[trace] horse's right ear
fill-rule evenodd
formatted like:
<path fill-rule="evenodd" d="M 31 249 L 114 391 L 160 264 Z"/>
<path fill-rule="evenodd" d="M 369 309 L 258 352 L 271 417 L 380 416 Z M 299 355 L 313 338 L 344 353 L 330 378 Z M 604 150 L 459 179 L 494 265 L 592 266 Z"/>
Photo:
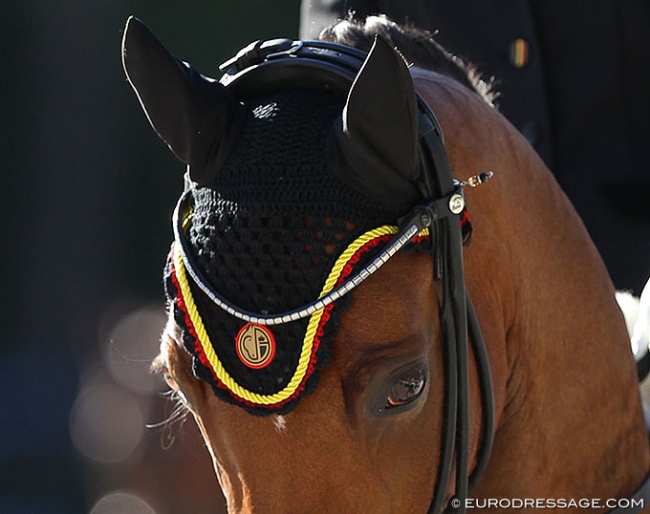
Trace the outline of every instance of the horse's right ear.
<path fill-rule="evenodd" d="M 122 44 L 122 61 L 128 79 L 135 91 L 152 126 L 179 159 L 189 165 L 190 178 L 197 183 L 214 165 L 220 142 L 228 129 L 235 107 L 235 101 L 230 92 L 217 81 L 203 76 L 189 65 L 176 59 L 144 24 L 136 18 L 130 17 L 126 24 Z"/>

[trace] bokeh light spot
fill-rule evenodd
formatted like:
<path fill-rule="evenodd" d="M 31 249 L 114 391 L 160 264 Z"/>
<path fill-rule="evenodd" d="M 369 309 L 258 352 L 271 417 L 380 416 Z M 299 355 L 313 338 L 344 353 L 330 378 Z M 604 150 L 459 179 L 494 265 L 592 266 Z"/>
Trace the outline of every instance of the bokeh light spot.
<path fill-rule="evenodd" d="M 150 366 L 152 361 L 158 353 L 160 337 L 166 321 L 164 309 L 159 306 L 145 306 L 126 315 L 119 319 L 110 331 L 109 337 L 104 343 L 103 355 L 105 364 L 114 380 L 121 385 L 130 390 L 140 393 L 150 393 L 161 389 L 162 381 L 150 373 Z"/>
<path fill-rule="evenodd" d="M 122 491 L 115 491 L 101 498 L 93 507 L 89 514 L 156 514 L 154 509 L 146 502 L 142 499 L 134 494 Z"/>
<path fill-rule="evenodd" d="M 88 386 L 80 392 L 71 413 L 70 424 L 71 436 L 77 450 L 85 456 L 93 460 L 104 463 L 114 463 L 123 461 L 130 457 L 142 439 L 145 424 L 144 415 L 138 403 L 129 393 L 114 385 L 106 384 Z"/>

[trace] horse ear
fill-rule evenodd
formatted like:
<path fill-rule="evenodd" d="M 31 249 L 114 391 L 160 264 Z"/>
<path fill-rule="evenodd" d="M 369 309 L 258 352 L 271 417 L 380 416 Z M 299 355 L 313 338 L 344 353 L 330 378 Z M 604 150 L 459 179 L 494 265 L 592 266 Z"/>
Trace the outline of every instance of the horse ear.
<path fill-rule="evenodd" d="M 199 183 L 216 159 L 219 144 L 227 130 L 235 108 L 235 101 L 230 92 L 217 81 L 203 76 L 189 65 L 176 59 L 144 24 L 135 17 L 129 17 L 125 29 L 122 44 L 122 61 L 125 72 L 152 126 L 179 159 L 189 165 L 190 178 Z"/>
<path fill-rule="evenodd" d="M 419 198 L 416 183 L 419 177 L 420 169 L 418 158 L 418 109 L 414 85 L 406 63 L 384 38 L 377 37 L 350 90 L 342 116 L 334 130 L 338 157 L 334 172 L 345 182 L 389 204 L 401 203 L 411 204 Z"/>

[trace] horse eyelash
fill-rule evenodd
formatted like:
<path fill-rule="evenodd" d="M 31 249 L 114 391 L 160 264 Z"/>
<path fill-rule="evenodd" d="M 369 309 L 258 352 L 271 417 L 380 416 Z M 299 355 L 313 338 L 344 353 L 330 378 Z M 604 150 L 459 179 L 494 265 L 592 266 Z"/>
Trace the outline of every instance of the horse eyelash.
<path fill-rule="evenodd" d="M 186 420 L 190 411 L 185 399 L 179 391 L 170 387 L 169 390 L 161 394 L 173 404 L 173 408 L 169 415 L 163 420 L 159 422 L 145 425 L 149 429 L 155 429 L 162 428 L 161 439 L 161 445 L 164 450 L 170 449 Z"/>
<path fill-rule="evenodd" d="M 172 446 L 180 429 L 185 422 L 190 411 L 187 400 L 178 387 L 163 356 L 159 355 L 152 361 L 151 368 L 151 372 L 162 376 L 165 382 L 168 386 L 168 390 L 161 395 L 173 404 L 172 412 L 163 420 L 159 422 L 145 425 L 149 429 L 153 429 L 162 428 L 161 443 L 163 449 L 167 450 Z M 178 432 L 174 429 L 178 426 Z"/>

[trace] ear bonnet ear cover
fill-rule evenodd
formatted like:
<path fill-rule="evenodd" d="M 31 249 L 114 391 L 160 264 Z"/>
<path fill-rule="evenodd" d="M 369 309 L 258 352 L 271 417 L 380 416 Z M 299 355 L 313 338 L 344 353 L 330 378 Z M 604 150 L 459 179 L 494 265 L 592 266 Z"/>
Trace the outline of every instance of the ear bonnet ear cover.
<path fill-rule="evenodd" d="M 288 91 L 246 100 L 247 118 L 239 135 L 240 140 L 211 185 L 193 190 L 194 209 L 188 234 L 193 259 L 212 287 L 233 304 L 253 312 L 274 314 L 293 310 L 318 298 L 340 255 L 350 244 L 371 229 L 395 224 L 395 220 L 404 213 L 379 203 L 341 183 L 329 168 L 325 142 L 333 123 L 343 108 L 344 100 L 331 92 L 307 91 Z M 241 357 L 237 339 L 247 324 L 212 304 L 193 282 L 188 283 L 211 345 L 225 373 L 220 377 L 199 338 L 183 298 L 179 293 L 178 275 L 170 262 L 166 271 L 167 294 L 173 305 L 176 321 L 184 328 L 184 345 L 194 356 L 194 371 L 197 376 L 212 384 L 215 394 L 224 400 L 241 405 L 254 414 L 284 413 L 294 408 L 301 395 L 311 392 L 316 386 L 318 370 L 330 359 L 328 343 L 337 333 L 340 314 L 351 299 L 348 295 L 325 309 L 320 318 L 313 317 L 269 327 L 275 354 L 268 365 L 254 369 Z M 391 231 L 386 231 L 359 249 L 340 272 L 340 281 L 366 264 L 391 237 Z M 304 347 L 308 342 L 313 349 L 304 360 Z M 304 368 L 304 376 L 296 377 L 298 368 Z M 245 392 L 261 394 L 261 400 Z M 269 405 L 259 404 L 268 398 Z"/>
<path fill-rule="evenodd" d="M 334 127 L 333 152 L 338 159 L 334 171 L 343 182 L 363 191 L 371 193 L 373 197 L 387 203 L 399 202 L 409 208 L 421 199 L 421 193 L 415 185 L 421 180 L 420 174 L 422 170 L 419 160 L 418 147 L 418 109 L 414 85 L 407 67 L 401 56 L 395 52 L 383 38 L 378 36 L 352 86 L 340 120 Z"/>
<path fill-rule="evenodd" d="M 212 288 L 234 305 L 259 314 L 283 313 L 310 303 L 369 262 L 396 231 L 395 222 L 407 212 L 418 192 L 408 183 L 419 171 L 416 165 L 417 126 L 413 88 L 405 66 L 386 44 L 366 59 L 367 80 L 361 71 L 346 105 L 345 92 L 295 87 L 237 99 L 230 91 L 172 57 L 145 27 L 131 19 L 124 40 L 125 68 L 154 127 L 191 170 L 201 169 L 199 184 L 191 190 L 193 209 L 184 215 L 185 238 L 191 259 Z M 210 384 L 216 396 L 258 415 L 290 412 L 302 396 L 315 389 L 319 371 L 329 359 L 329 343 L 337 332 L 340 315 L 350 300 L 350 294 L 307 318 L 269 327 L 248 324 L 215 305 L 188 276 L 182 258 L 173 249 L 164 272 L 166 291 L 176 322 L 183 328 L 183 345 L 193 357 L 194 375 Z M 357 123 L 365 110 L 375 108 L 363 100 L 365 94 L 376 98 L 385 90 L 393 107 L 370 114 L 371 124 Z M 377 195 L 363 183 L 374 180 L 391 185 L 391 176 L 406 193 L 396 200 L 395 187 L 387 187 L 388 194 Z M 237 141 L 214 159 L 232 130 L 232 111 L 237 111 Z M 382 69 L 390 77 L 396 65 L 403 67 L 397 80 L 374 84 Z M 341 146 L 333 152 L 332 141 Z M 392 130 L 400 126 L 399 138 Z M 354 172 L 352 181 L 345 178 Z"/>
<path fill-rule="evenodd" d="M 146 26 L 136 18 L 132 17 L 127 21 L 122 44 L 122 59 L 125 72 L 152 126 L 177 157 L 189 166 L 190 175 L 194 181 L 199 182 L 210 167 L 214 166 L 219 159 L 219 147 L 223 145 L 225 134 L 235 114 L 235 100 L 228 90 L 216 80 L 205 77 L 189 65 L 175 58 Z"/>

